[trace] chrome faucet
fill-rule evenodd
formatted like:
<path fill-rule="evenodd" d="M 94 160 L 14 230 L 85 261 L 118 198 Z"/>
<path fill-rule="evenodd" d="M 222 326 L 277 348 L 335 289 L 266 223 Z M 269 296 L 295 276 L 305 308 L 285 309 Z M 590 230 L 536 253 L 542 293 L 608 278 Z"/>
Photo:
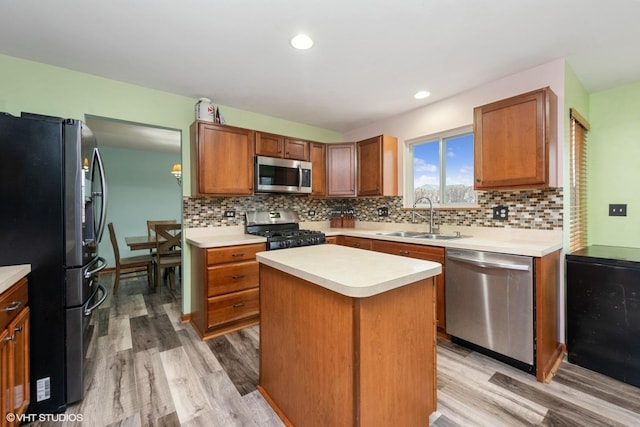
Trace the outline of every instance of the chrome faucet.
<path fill-rule="evenodd" d="M 426 197 L 421 197 L 414 201 L 412 212 L 412 223 L 415 223 L 415 214 L 426 220 L 425 216 L 416 211 L 416 206 L 420 201 L 425 200 L 429 201 L 430 211 L 429 234 L 433 234 L 434 226 L 434 217 L 433 204 L 430 198 Z"/>

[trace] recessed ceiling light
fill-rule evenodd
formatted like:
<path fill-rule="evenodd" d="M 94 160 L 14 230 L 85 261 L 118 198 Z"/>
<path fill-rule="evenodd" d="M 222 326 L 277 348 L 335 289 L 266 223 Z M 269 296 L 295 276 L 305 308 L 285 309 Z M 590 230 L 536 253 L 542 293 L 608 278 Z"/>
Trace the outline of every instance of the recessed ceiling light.
<path fill-rule="evenodd" d="M 312 47 L 314 43 L 313 41 L 308 35 L 304 34 L 298 34 L 291 39 L 290 42 L 293 47 L 300 50 L 306 50 Z"/>
<path fill-rule="evenodd" d="M 430 92 L 422 90 L 423 91 L 418 91 L 414 96 L 415 99 L 424 99 L 430 96 Z"/>

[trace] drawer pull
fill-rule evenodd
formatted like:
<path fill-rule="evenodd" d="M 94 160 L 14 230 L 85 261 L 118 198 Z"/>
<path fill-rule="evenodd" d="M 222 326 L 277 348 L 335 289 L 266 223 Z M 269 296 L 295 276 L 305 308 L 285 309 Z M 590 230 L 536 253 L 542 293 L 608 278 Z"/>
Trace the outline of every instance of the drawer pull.
<path fill-rule="evenodd" d="M 245 302 L 238 302 L 240 303 L 233 304 L 232 307 L 235 308 L 240 308 L 244 306 L 245 304 Z"/>
<path fill-rule="evenodd" d="M 19 326 L 14 328 L 14 333 L 17 332 L 22 332 L 23 328 L 22 326 Z M 15 337 L 15 334 L 14 335 Z"/>
<path fill-rule="evenodd" d="M 11 312 L 14 311 L 20 307 L 21 303 L 21 301 L 13 301 L 9 306 L 3 309 L 3 311 L 7 312 Z"/>
<path fill-rule="evenodd" d="M 234 257 L 244 256 L 246 254 L 244 253 L 232 253 L 231 256 Z"/>
<path fill-rule="evenodd" d="M 240 279 L 245 277 L 247 275 L 243 274 L 237 274 L 239 275 L 234 275 L 233 274 L 232 279 Z"/>

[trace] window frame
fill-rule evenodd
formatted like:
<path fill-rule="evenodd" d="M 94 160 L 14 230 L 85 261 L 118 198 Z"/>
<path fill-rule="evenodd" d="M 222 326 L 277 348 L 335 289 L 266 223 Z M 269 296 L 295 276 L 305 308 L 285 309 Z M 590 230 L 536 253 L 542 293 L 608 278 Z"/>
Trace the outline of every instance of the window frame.
<path fill-rule="evenodd" d="M 473 134 L 473 124 L 464 126 L 436 133 L 409 139 L 405 141 L 405 160 L 404 164 L 405 176 L 405 181 L 403 199 L 405 208 L 413 208 L 415 191 L 414 184 L 414 146 L 421 143 L 434 142 L 438 141 L 439 147 L 440 188 L 441 194 L 441 199 L 444 200 L 444 193 L 446 190 L 446 185 L 441 185 L 446 182 L 446 150 L 442 150 L 442 145 L 444 140 L 469 134 Z M 479 208 L 479 203 L 466 203 L 446 204 L 433 202 L 434 208 L 447 209 L 452 209 Z M 428 206 L 428 203 L 420 203 L 416 207 L 423 207 Z"/>

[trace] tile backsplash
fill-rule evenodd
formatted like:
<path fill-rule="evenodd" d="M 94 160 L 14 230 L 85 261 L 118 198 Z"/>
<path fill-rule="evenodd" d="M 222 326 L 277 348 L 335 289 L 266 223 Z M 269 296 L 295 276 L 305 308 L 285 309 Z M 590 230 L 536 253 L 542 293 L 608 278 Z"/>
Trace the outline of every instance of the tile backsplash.
<path fill-rule="evenodd" d="M 244 225 L 244 212 L 251 210 L 290 209 L 297 211 L 302 221 L 328 221 L 334 206 L 344 204 L 354 208 L 356 221 L 407 223 L 411 222 L 411 210 L 403 208 L 402 197 L 379 197 L 342 199 L 315 199 L 302 196 L 262 194 L 248 197 L 184 197 L 183 202 L 184 225 L 189 228 L 200 227 L 219 227 Z M 478 208 L 436 209 L 434 221 L 436 225 L 443 224 L 455 226 L 505 227 L 514 228 L 548 230 L 561 229 L 563 225 L 563 195 L 562 188 L 524 190 L 478 192 Z M 498 206 L 506 206 L 509 210 L 507 220 L 494 220 L 492 209 Z M 377 216 L 380 207 L 388 208 L 388 216 L 384 217 Z M 225 217 L 226 211 L 234 211 L 235 217 Z"/>

